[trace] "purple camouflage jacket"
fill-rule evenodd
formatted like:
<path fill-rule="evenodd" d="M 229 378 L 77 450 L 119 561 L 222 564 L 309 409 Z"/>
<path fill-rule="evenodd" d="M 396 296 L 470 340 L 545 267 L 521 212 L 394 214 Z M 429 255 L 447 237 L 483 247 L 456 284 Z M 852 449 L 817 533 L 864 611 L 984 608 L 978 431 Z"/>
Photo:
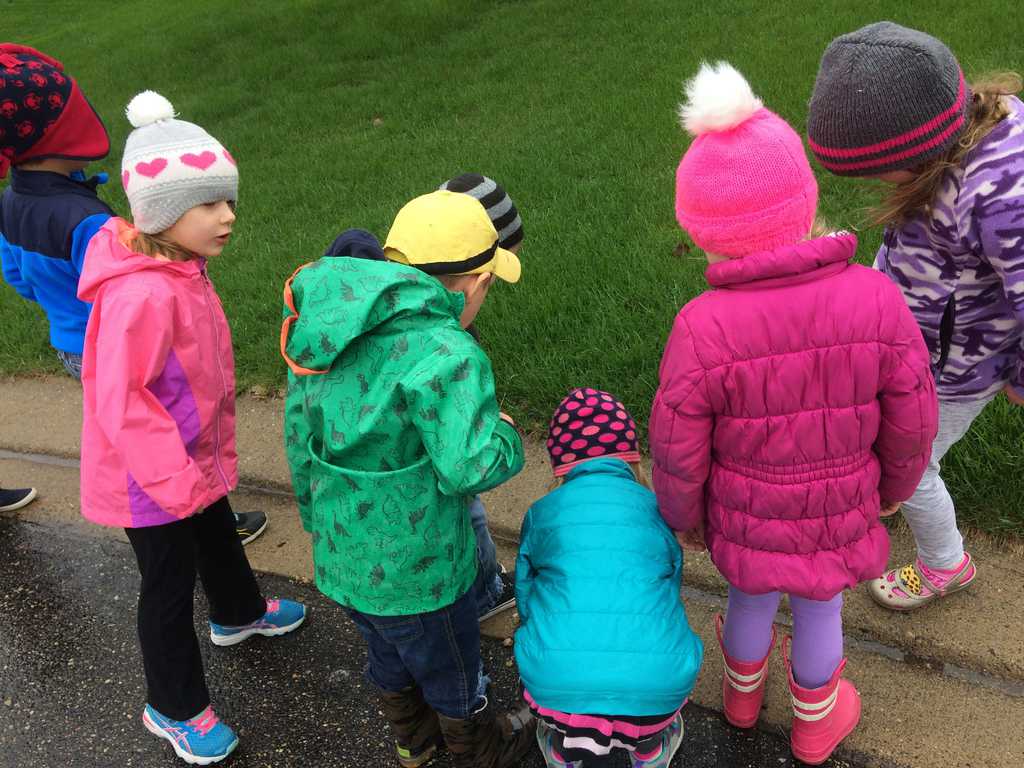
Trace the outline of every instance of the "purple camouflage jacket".
<path fill-rule="evenodd" d="M 899 284 L 929 346 L 940 400 L 963 401 L 985 399 L 999 392 L 1008 381 L 1024 397 L 1024 102 L 1009 96 L 1011 111 L 966 158 L 962 166 L 949 171 L 929 215 L 918 214 L 898 228 L 888 228 L 875 265 Z"/>

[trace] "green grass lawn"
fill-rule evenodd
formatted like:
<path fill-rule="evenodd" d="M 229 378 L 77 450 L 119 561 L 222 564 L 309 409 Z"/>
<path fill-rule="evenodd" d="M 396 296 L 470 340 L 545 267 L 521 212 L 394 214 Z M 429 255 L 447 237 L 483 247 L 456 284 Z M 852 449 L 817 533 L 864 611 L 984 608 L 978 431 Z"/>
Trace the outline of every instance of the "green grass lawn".
<path fill-rule="evenodd" d="M 1024 69 L 1024 52 L 1016 32 L 1017 4 L 1006 0 L 956 5 L 915 2 L 828 3 L 724 1 L 711 3 L 536 0 L 532 2 L 236 2 L 225 0 L 46 3 L 0 2 L 5 38 L 39 47 L 66 63 L 109 126 L 115 151 L 93 168 L 118 176 L 121 150 L 129 128 L 122 109 L 133 94 L 150 87 L 169 97 L 183 118 L 204 125 L 234 153 L 241 171 L 239 218 L 233 243 L 211 269 L 233 326 L 240 386 L 277 388 L 285 373 L 277 352 L 281 283 L 296 266 L 317 257 L 340 229 L 359 225 L 383 235 L 399 206 L 451 176 L 471 169 L 493 176 L 510 191 L 525 221 L 524 280 L 493 292 L 479 324 L 496 369 L 504 407 L 526 424 L 541 425 L 569 387 L 584 384 L 613 390 L 644 422 L 656 384 L 658 361 L 675 312 L 703 287 L 701 259 L 673 255 L 682 237 L 673 216 L 674 170 L 687 142 L 675 119 L 682 83 L 705 60 L 728 59 L 747 75 L 758 95 L 802 132 L 819 57 L 832 37 L 884 17 L 930 31 L 951 45 L 969 75 L 997 68 Z M 950 458 L 949 474 L 967 523 L 997 532 L 1024 533 L 1023 415 L 1000 402 Z M 0 288 L 0 372 L 57 371 L 40 313 L 5 285 Z M 821 174 L 821 212 L 836 226 L 859 229 L 875 192 L 869 185 Z M 869 261 L 881 236 L 863 231 L 861 257 Z M 128 208 L 114 181 L 103 192 L 118 212 Z"/>

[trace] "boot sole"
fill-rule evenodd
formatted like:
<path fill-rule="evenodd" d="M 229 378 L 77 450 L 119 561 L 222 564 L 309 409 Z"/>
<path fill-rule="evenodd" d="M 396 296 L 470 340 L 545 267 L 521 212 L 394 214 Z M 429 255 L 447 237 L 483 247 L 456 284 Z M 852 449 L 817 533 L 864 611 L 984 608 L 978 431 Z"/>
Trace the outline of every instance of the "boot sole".
<path fill-rule="evenodd" d="M 756 724 L 759 718 L 759 714 L 753 718 L 748 720 L 742 721 L 730 717 L 728 713 L 722 712 L 727 722 L 734 727 L 745 730 L 753 728 Z"/>
<path fill-rule="evenodd" d="M 792 753 L 795 758 L 802 763 L 813 766 L 820 765 L 827 761 L 839 745 L 855 728 L 859 721 L 857 720 L 842 735 L 835 745 L 826 751 L 812 754 L 808 753 L 800 752 L 791 748 Z"/>
<path fill-rule="evenodd" d="M 183 750 L 172 736 L 150 721 L 145 712 L 142 717 L 143 723 L 147 730 L 155 736 L 169 742 L 177 756 L 189 764 L 205 766 L 222 761 L 230 755 L 238 745 L 239 741 L 237 737 L 222 754 L 209 757 L 202 757 L 191 754 Z"/>
<path fill-rule="evenodd" d="M 432 746 L 415 757 L 405 758 L 398 756 L 398 761 L 402 768 L 419 768 L 429 763 L 437 756 L 438 749 L 436 746 Z"/>
<path fill-rule="evenodd" d="M 833 754 L 835 750 L 852 732 L 860 722 L 861 708 L 859 705 L 857 711 L 857 717 L 851 722 L 847 728 L 844 728 L 839 739 L 829 748 L 825 750 L 813 753 L 805 752 L 794 749 L 791 741 L 791 751 L 794 757 L 799 761 L 808 765 L 819 765 L 825 762 Z"/>

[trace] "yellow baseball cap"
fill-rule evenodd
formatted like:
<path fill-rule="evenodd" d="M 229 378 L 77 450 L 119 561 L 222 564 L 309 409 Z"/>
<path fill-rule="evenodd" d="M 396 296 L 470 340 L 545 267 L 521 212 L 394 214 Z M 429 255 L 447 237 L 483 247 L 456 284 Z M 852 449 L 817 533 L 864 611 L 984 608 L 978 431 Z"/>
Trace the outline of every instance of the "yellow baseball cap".
<path fill-rule="evenodd" d="M 482 203 L 470 195 L 444 190 L 439 190 L 413 199 L 398 212 L 385 241 L 385 256 L 392 261 L 410 265 L 434 276 L 489 273 L 509 283 L 517 283 L 521 274 L 521 263 L 515 254 L 498 246 L 498 235 Z"/>

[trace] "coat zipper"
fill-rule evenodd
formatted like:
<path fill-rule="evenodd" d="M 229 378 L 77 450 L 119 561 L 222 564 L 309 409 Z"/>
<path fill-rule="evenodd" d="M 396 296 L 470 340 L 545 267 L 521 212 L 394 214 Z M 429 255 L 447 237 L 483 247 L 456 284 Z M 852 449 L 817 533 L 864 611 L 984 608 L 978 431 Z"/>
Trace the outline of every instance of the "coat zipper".
<path fill-rule="evenodd" d="M 943 372 L 949 359 L 956 322 L 956 297 L 955 292 L 949 298 L 940 323 L 940 353 L 936 368 L 936 379 Z"/>
<path fill-rule="evenodd" d="M 204 298 L 207 306 L 215 336 L 217 365 L 222 385 L 222 395 L 226 400 L 227 394 L 226 382 L 221 361 L 220 339 L 217 321 L 209 294 L 210 283 L 204 267 L 201 273 L 204 291 Z M 218 409 L 215 424 L 215 448 L 214 461 L 225 488 L 225 494 L 230 490 L 228 481 L 220 463 L 221 435 L 221 418 L 220 409 Z"/>

